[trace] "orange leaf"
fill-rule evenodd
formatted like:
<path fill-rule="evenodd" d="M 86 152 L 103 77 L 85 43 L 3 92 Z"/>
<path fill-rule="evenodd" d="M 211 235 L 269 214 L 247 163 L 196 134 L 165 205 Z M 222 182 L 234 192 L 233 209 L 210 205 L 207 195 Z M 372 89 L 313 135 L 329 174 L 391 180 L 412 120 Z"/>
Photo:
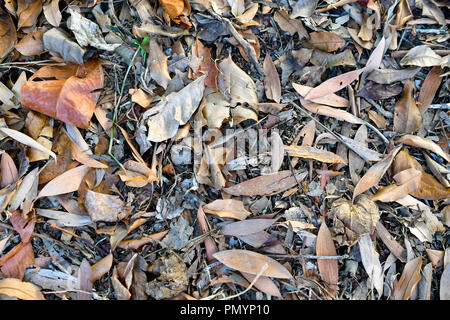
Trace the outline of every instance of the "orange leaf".
<path fill-rule="evenodd" d="M 106 256 L 93 265 L 91 267 L 92 272 L 91 277 L 91 282 L 94 282 L 99 279 L 110 270 L 111 267 L 113 262 L 113 256 L 111 253 Z"/>
<path fill-rule="evenodd" d="M 337 260 L 331 259 L 318 259 L 318 266 L 321 276 L 322 280 L 328 284 L 332 294 L 335 295 L 338 289 L 337 282 L 338 284 L 338 264 Z M 319 256 L 335 256 L 337 255 L 335 246 L 332 239 L 331 234 L 329 230 L 324 221 L 323 221 L 320 228 L 317 236 L 316 245 L 316 254 Z"/>
<path fill-rule="evenodd" d="M 436 93 L 439 88 L 443 78 L 441 76 L 444 72 L 443 68 L 439 66 L 434 66 L 429 72 L 426 77 L 422 85 L 419 95 L 418 99 L 420 110 L 422 114 L 426 111 L 428 107 L 432 102 Z"/>
<path fill-rule="evenodd" d="M 43 197 L 58 195 L 72 192 L 77 191 L 83 179 L 86 174 L 91 168 L 85 165 L 82 165 L 75 168 L 69 170 L 57 177 L 50 181 L 38 194 L 37 199 Z"/>
<path fill-rule="evenodd" d="M 403 135 L 398 141 L 397 139 L 397 143 L 401 143 L 412 146 L 425 149 L 433 152 L 445 159 L 448 162 L 450 162 L 450 155 L 449 155 L 442 150 L 442 148 L 432 141 L 425 138 L 413 135 Z"/>
<path fill-rule="evenodd" d="M 82 66 L 78 66 L 74 64 L 70 63 L 66 66 L 60 67 L 45 67 L 39 70 L 26 82 L 22 86 L 20 97 L 20 101 L 23 106 L 50 116 L 56 119 L 73 125 L 85 129 L 89 128 L 89 122 L 94 112 L 95 106 L 100 93 L 94 91 L 103 87 L 103 72 L 100 60 L 92 58 Z M 32 81 L 38 77 L 54 77 L 59 80 Z"/>
<path fill-rule="evenodd" d="M 169 16 L 172 19 L 179 16 L 183 11 L 184 7 L 184 1 L 182 0 L 159 0 L 159 2 L 163 8 L 164 10 Z"/>
<path fill-rule="evenodd" d="M 254 252 L 246 250 L 226 250 L 224 251 L 218 252 L 213 255 L 214 257 L 228 267 L 244 272 L 256 275 L 260 273 L 264 266 L 267 265 L 267 268 L 260 274 L 265 276 L 277 278 L 283 278 L 288 279 L 293 277 L 285 267 L 275 260 L 267 256 Z"/>
<path fill-rule="evenodd" d="M 0 280 L 0 293 L 12 297 L 16 297 L 23 300 L 45 300 L 45 299 L 39 288 L 33 284 L 28 282 L 23 282 L 17 279 L 11 278 Z"/>
<path fill-rule="evenodd" d="M 18 23 L 18 30 L 22 27 L 29 27 L 33 26 L 36 22 L 38 17 L 42 10 L 42 8 L 43 0 L 35 0 L 37 1 L 32 1 L 28 7 L 28 8 L 21 12 L 20 15 Z"/>

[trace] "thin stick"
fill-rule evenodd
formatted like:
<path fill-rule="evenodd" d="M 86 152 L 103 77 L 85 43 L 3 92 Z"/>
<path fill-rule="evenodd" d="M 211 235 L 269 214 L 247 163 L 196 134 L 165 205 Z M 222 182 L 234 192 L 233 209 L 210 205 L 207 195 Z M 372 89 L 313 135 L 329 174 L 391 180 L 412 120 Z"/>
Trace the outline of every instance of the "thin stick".
<path fill-rule="evenodd" d="M 255 278 L 245 290 L 237 294 L 236 294 L 219 300 L 229 300 L 238 297 L 243 294 L 244 294 L 250 290 L 262 274 L 267 268 L 269 264 L 265 263 Z"/>

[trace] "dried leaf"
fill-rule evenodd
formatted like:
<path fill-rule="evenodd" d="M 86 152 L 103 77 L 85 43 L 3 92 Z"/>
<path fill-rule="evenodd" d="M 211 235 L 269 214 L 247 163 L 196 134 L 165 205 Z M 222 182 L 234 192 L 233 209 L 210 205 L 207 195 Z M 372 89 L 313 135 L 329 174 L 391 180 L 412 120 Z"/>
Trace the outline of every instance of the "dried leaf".
<path fill-rule="evenodd" d="M 421 137 L 407 134 L 407 135 L 402 136 L 401 138 L 397 140 L 397 143 L 401 143 L 412 146 L 428 150 L 433 152 L 445 159 L 448 162 L 450 162 L 450 155 L 449 155 L 443 151 L 441 147 L 432 141 L 428 139 Z"/>
<path fill-rule="evenodd" d="M 0 36 L 1 34 L 0 43 L 0 63 L 5 58 L 14 47 L 14 46 L 17 41 L 17 34 L 16 29 L 10 14 L 5 11 L 2 6 L 0 8 Z"/>
<path fill-rule="evenodd" d="M 138 130 L 139 134 L 143 136 L 147 136 L 147 140 L 155 142 L 160 142 L 171 138 L 176 135 L 179 126 L 186 124 L 197 109 L 203 97 L 204 85 L 204 81 L 206 76 L 202 76 L 189 84 L 184 88 L 177 92 L 171 93 L 165 97 L 155 106 L 144 113 Z M 144 133 L 148 130 L 148 134 Z"/>
<path fill-rule="evenodd" d="M 356 196 L 364 192 L 374 186 L 376 186 L 383 176 L 392 163 L 396 155 L 400 150 L 402 146 L 397 146 L 396 148 L 392 149 L 386 157 L 371 167 L 369 169 L 361 179 L 355 187 L 353 195 L 353 201 L 356 197 Z"/>
<path fill-rule="evenodd" d="M 364 124 L 363 120 L 346 111 L 339 109 L 332 108 L 324 105 L 314 103 L 306 100 L 300 97 L 300 101 L 303 107 L 309 111 L 315 113 L 322 115 L 328 116 L 342 121 L 346 121 L 353 124 Z"/>
<path fill-rule="evenodd" d="M 441 57 L 437 54 L 430 48 L 426 45 L 422 45 L 420 46 L 416 46 L 409 50 L 407 54 L 401 59 L 400 64 L 401 66 L 408 65 L 412 65 L 422 67 L 426 67 L 439 66 L 441 61 Z"/>
<path fill-rule="evenodd" d="M 250 219 L 247 220 L 229 223 L 225 225 L 221 228 L 220 233 L 227 236 L 234 236 L 238 237 L 243 236 L 250 234 L 259 232 L 264 230 L 271 226 L 277 219 Z"/>
<path fill-rule="evenodd" d="M 271 139 L 271 168 L 273 173 L 278 171 L 281 167 L 283 163 L 284 157 L 284 147 L 283 142 L 281 138 L 277 132 L 273 131 L 272 130 Z"/>
<path fill-rule="evenodd" d="M 278 103 L 280 103 L 281 91 L 281 85 L 278 73 L 272 59 L 268 53 L 266 55 L 263 66 L 263 70 L 265 74 L 264 83 L 265 91 L 267 99 L 273 100 Z"/>
<path fill-rule="evenodd" d="M 258 97 L 257 97 L 255 84 L 251 78 L 241 69 L 234 63 L 230 56 L 218 64 L 219 71 L 218 80 L 218 88 L 231 104 L 233 106 L 240 102 L 254 103 L 258 103 Z"/>
<path fill-rule="evenodd" d="M 222 200 L 218 199 L 204 206 L 203 207 L 203 211 L 209 214 L 213 214 L 223 218 L 233 218 L 239 220 L 244 220 L 252 213 L 245 209 L 242 201 L 231 199 Z"/>
<path fill-rule="evenodd" d="M 298 17 L 309 18 L 315 10 L 317 6 L 318 2 L 318 0 L 298 0 L 292 8 L 291 20 L 292 19 L 294 19 Z"/>
<path fill-rule="evenodd" d="M 300 39 L 304 38 L 308 36 L 308 34 L 302 23 L 300 19 L 295 19 L 295 17 L 290 17 L 288 13 L 283 10 L 279 10 L 274 13 L 273 19 L 277 22 L 277 23 L 282 30 L 288 32 L 292 36 L 296 34 L 294 33 L 298 33 Z"/>
<path fill-rule="evenodd" d="M 443 272 L 439 283 L 440 287 L 440 300 L 450 300 L 450 265 L 447 265 L 444 270 Z"/>
<path fill-rule="evenodd" d="M 408 262 L 405 266 L 402 274 L 398 282 L 393 289 L 391 298 L 394 300 L 409 300 L 421 278 L 421 273 L 420 275 L 422 264 L 422 259 L 420 256 Z"/>
<path fill-rule="evenodd" d="M 309 34 L 310 39 L 305 43 L 317 49 L 327 52 L 331 52 L 335 51 L 339 49 L 345 45 L 345 40 L 341 38 L 338 34 L 331 32 L 323 31 L 325 32 L 313 32 Z"/>
<path fill-rule="evenodd" d="M 371 284 L 375 287 L 380 297 L 383 293 L 383 269 L 379 260 L 378 254 L 375 250 L 374 245 L 371 240 L 370 235 L 363 235 L 358 242 L 362 261 L 364 267 L 371 281 Z"/>
<path fill-rule="evenodd" d="M 77 286 L 79 290 L 77 293 L 77 299 L 75 300 L 92 300 L 92 284 L 91 280 L 92 274 L 92 270 L 90 265 L 87 259 L 84 258 L 79 268 L 78 275 L 78 279 Z"/>
<path fill-rule="evenodd" d="M 411 68 L 399 70 L 391 69 L 380 69 L 372 71 L 368 76 L 367 79 L 375 82 L 381 84 L 390 84 L 394 82 L 408 80 L 413 79 L 416 74 L 420 71 L 420 67 Z"/>
<path fill-rule="evenodd" d="M 413 98 L 413 90 L 414 86 L 413 82 L 409 80 L 405 83 L 403 94 L 399 101 L 395 104 L 394 123 L 394 130 L 399 133 L 413 133 L 418 130 L 422 122 L 422 117 L 420 111 Z"/>
<path fill-rule="evenodd" d="M 156 81 L 156 83 L 166 89 L 171 79 L 168 68 L 168 63 L 167 65 L 168 58 L 162 50 L 161 45 L 157 42 L 155 38 L 152 38 L 149 42 L 149 54 L 147 62 L 148 66 L 149 66 L 151 78 Z"/>
<path fill-rule="evenodd" d="M 103 72 L 100 60 L 96 59 L 91 59 L 82 66 L 76 66 L 72 64 L 61 67 L 44 67 L 40 69 L 22 86 L 20 100 L 23 106 L 50 116 L 58 120 L 74 125 L 74 126 L 87 129 L 91 118 L 94 112 L 95 105 L 101 92 L 92 92 L 103 87 Z M 64 79 L 41 81 L 32 81 L 38 77 L 55 77 Z"/>
<path fill-rule="evenodd" d="M 397 173 L 394 178 L 398 184 L 392 184 L 386 187 L 381 187 L 374 196 L 370 198 L 375 201 L 390 202 L 396 201 L 405 197 L 410 193 L 414 192 L 419 188 L 422 176 L 422 172 L 414 168 L 410 168 Z"/>
<path fill-rule="evenodd" d="M 322 66 L 325 68 L 329 68 L 335 66 L 355 66 L 356 62 L 352 52 L 350 49 L 347 49 L 342 52 L 336 54 L 328 53 L 318 50 L 314 50 L 311 57 L 310 61 L 313 65 L 318 66 Z"/>
<path fill-rule="evenodd" d="M 44 15 L 47 20 L 52 26 L 57 27 L 60 25 L 62 17 L 61 13 L 59 9 L 59 0 L 52 0 L 45 5 L 44 5 L 43 9 Z"/>
<path fill-rule="evenodd" d="M 283 146 L 286 153 L 291 156 L 303 158 L 316 160 L 321 162 L 330 163 L 342 163 L 347 164 L 345 160 L 339 156 L 331 152 L 324 150 L 306 146 Z"/>
<path fill-rule="evenodd" d="M 31 2 L 27 9 L 26 9 L 20 13 L 17 30 L 23 27 L 30 27 L 34 25 L 37 21 L 37 19 L 42 10 L 42 8 L 43 0 L 38 0 Z"/>
<path fill-rule="evenodd" d="M 179 16 L 183 11 L 185 6 L 183 0 L 159 0 L 160 5 L 162 6 L 164 10 L 169 16 L 172 19 Z"/>
<path fill-rule="evenodd" d="M 296 180 L 290 170 L 286 170 L 270 174 L 257 177 L 238 184 L 227 188 L 222 189 L 228 194 L 237 196 L 240 195 L 246 196 L 265 195 L 271 195 L 283 192 L 297 185 L 297 181 L 301 181 L 305 178 L 307 173 L 305 171 L 296 173 Z"/>
<path fill-rule="evenodd" d="M 104 194 L 88 190 L 85 197 L 84 202 L 87 211 L 91 218 L 93 222 L 102 221 L 111 222 L 115 222 L 118 220 L 119 216 L 122 211 L 123 203 L 119 196 Z"/>
<path fill-rule="evenodd" d="M 254 284 L 254 287 L 263 292 L 269 295 L 277 297 L 282 298 L 282 296 L 278 288 L 275 284 L 269 277 L 261 276 L 260 276 Z M 244 272 L 240 272 L 250 283 L 253 282 L 256 277 L 255 275 Z"/>
<path fill-rule="evenodd" d="M 27 56 L 39 55 L 45 52 L 46 50 L 44 47 L 43 38 L 43 34 L 48 30 L 45 28 L 41 28 L 29 34 L 22 38 L 18 44 L 16 44 L 15 49 L 21 53 L 22 55 Z"/>
<path fill-rule="evenodd" d="M 104 274 L 108 273 L 112 266 L 113 261 L 113 257 L 112 253 L 111 253 L 106 256 L 93 265 L 91 267 L 92 272 L 90 281 L 93 283 L 101 278 Z"/>
<path fill-rule="evenodd" d="M 74 41 L 63 31 L 58 28 L 53 28 L 43 34 L 43 38 L 44 48 L 49 51 L 56 53 L 65 61 L 75 63 L 79 65 L 83 65 L 83 57 L 86 51 L 85 49 L 84 49 Z"/>
<path fill-rule="evenodd" d="M 423 83 L 419 94 L 418 101 L 420 103 L 419 107 L 422 114 L 426 111 L 428 107 L 432 102 L 439 88 L 443 78 L 441 75 L 445 72 L 440 66 L 435 66 L 430 70 L 425 79 Z"/>
<path fill-rule="evenodd" d="M 1 179 L 0 188 L 3 188 L 17 181 L 19 177 L 17 168 L 14 163 L 13 159 L 5 152 L 1 155 L 0 170 Z"/>
<path fill-rule="evenodd" d="M 338 291 L 338 264 L 337 260 L 331 259 L 318 259 L 318 266 L 321 278 L 329 287 L 330 292 L 332 295 L 336 295 Z M 335 246 L 329 230 L 325 223 L 325 221 L 323 220 L 317 236 L 316 245 L 316 255 L 321 256 L 335 256 L 337 255 Z"/>
<path fill-rule="evenodd" d="M 311 99 L 311 102 L 318 104 L 326 105 L 330 106 L 339 107 L 348 107 L 350 102 L 346 99 L 339 96 L 335 94 L 331 94 L 325 96 L 314 99 Z M 303 97 L 305 97 L 313 88 L 307 86 L 294 83 L 293 82 L 293 87 L 296 91 L 299 94 Z"/>
<path fill-rule="evenodd" d="M 45 299 L 39 288 L 33 284 L 28 282 L 23 282 L 20 280 L 12 278 L 7 278 L 0 281 L 0 294 L 4 294 L 12 297 L 16 297 L 22 300 L 45 300 Z"/>
<path fill-rule="evenodd" d="M 53 219 L 48 222 L 58 226 L 65 227 L 79 227 L 92 224 L 92 220 L 89 216 L 85 215 L 76 214 L 53 210 L 47 209 L 36 209 L 36 213 L 41 216 Z"/>
<path fill-rule="evenodd" d="M 288 270 L 277 261 L 267 256 L 254 252 L 246 250 L 226 250 L 215 253 L 213 256 L 228 267 L 244 272 L 255 275 L 259 274 L 265 265 L 268 267 L 260 274 L 269 277 L 289 279 L 293 277 Z"/>
<path fill-rule="evenodd" d="M 86 174 L 91 168 L 85 165 L 82 165 L 75 168 L 69 170 L 58 176 L 46 184 L 39 193 L 36 199 L 43 197 L 46 197 L 63 194 L 72 192 L 77 191 L 83 179 Z"/>
<path fill-rule="evenodd" d="M 54 153 L 43 146 L 28 136 L 18 131 L 12 129 L 0 127 L 0 132 L 6 135 L 23 144 L 48 154 L 54 158 L 55 159 L 57 158 L 56 157 L 55 153 Z"/>
<path fill-rule="evenodd" d="M 373 110 L 369 110 L 368 113 L 369 118 L 374 122 L 377 127 L 381 129 L 385 129 L 386 127 L 386 119 L 380 114 Z"/>

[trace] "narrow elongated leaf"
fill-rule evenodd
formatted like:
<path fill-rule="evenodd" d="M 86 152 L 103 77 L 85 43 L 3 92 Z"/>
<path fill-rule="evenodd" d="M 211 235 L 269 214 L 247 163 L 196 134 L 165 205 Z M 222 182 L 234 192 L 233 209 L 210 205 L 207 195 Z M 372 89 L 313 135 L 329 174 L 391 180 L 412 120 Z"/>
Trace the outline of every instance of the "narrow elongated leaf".
<path fill-rule="evenodd" d="M 266 269 L 260 274 L 269 277 L 289 279 L 293 277 L 285 267 L 275 260 L 267 256 L 254 252 L 246 250 L 226 250 L 215 253 L 213 256 L 218 260 L 228 267 L 244 272 L 255 275 L 259 274 L 265 265 L 267 265 Z"/>
<path fill-rule="evenodd" d="M 404 88 L 403 94 L 399 101 L 395 104 L 394 123 L 394 130 L 399 133 L 413 133 L 418 130 L 421 124 L 422 120 L 421 113 L 416 103 L 413 98 L 413 91 L 414 85 L 412 81 L 407 81 Z"/>
<path fill-rule="evenodd" d="M 15 297 L 24 300 L 45 300 L 45 299 L 39 288 L 33 284 L 28 282 L 22 282 L 21 280 L 13 278 L 8 278 L 6 279 L 0 280 L 0 294 L 4 294 L 11 297 Z"/>
<path fill-rule="evenodd" d="M 224 235 L 230 236 L 234 236 L 239 237 L 239 236 L 246 235 L 262 231 L 266 229 L 272 225 L 277 219 L 250 219 L 248 220 L 234 222 L 227 224 L 221 228 L 220 233 Z"/>
<path fill-rule="evenodd" d="M 273 100 L 278 103 L 280 102 L 281 92 L 281 85 L 279 76 L 276 68 L 270 54 L 266 54 L 263 66 L 263 70 L 265 74 L 264 82 L 266 97 L 271 100 Z"/>
<path fill-rule="evenodd" d="M 358 242 L 362 261 L 364 267 L 371 280 L 372 285 L 375 287 L 381 297 L 383 291 L 383 270 L 377 254 L 371 239 L 369 235 L 363 235 Z"/>
<path fill-rule="evenodd" d="M 284 150 L 288 153 L 288 155 L 307 159 L 311 159 L 327 163 L 342 163 L 346 164 L 345 160 L 339 156 L 331 152 L 325 150 L 319 149 L 313 147 L 301 146 L 284 146 Z"/>
<path fill-rule="evenodd" d="M 49 150 L 30 137 L 18 131 L 8 128 L 6 128 L 0 127 L 0 132 L 6 135 L 23 144 L 43 152 L 51 156 L 56 160 L 56 155 L 50 150 Z"/>
<path fill-rule="evenodd" d="M 86 174 L 91 168 L 85 165 L 82 165 L 75 168 L 69 170 L 47 183 L 43 189 L 38 193 L 37 199 L 39 198 L 57 195 L 68 193 L 72 192 L 77 191 L 83 179 Z"/>
<path fill-rule="evenodd" d="M 425 138 L 413 135 L 408 134 L 403 136 L 399 139 L 398 138 L 397 143 L 401 143 L 412 146 L 425 149 L 433 152 L 445 159 L 448 162 L 450 162 L 450 155 L 444 152 L 441 147 L 440 148 L 437 144 L 430 140 Z"/>
<path fill-rule="evenodd" d="M 405 266 L 402 274 L 397 284 L 394 288 L 392 294 L 392 300 L 409 300 L 414 290 L 419 282 L 421 278 L 421 273 L 420 275 L 422 264 L 422 259 L 420 256 L 408 262 Z"/>
<path fill-rule="evenodd" d="M 338 290 L 338 264 L 337 260 L 333 259 L 318 259 L 318 266 L 321 276 L 322 280 L 328 284 L 330 290 L 333 295 L 337 294 Z M 320 228 L 317 236 L 316 245 L 316 255 L 321 256 L 335 256 L 337 255 L 335 246 L 332 239 L 331 234 L 329 230 L 324 221 L 323 221 Z"/>
<path fill-rule="evenodd" d="M 113 255 L 110 253 L 105 257 L 100 260 L 93 265 L 91 267 L 92 272 L 90 282 L 94 282 L 98 280 L 111 269 L 113 261 Z"/>
<path fill-rule="evenodd" d="M 244 208 L 243 202 L 239 200 L 231 199 L 222 200 L 218 199 L 204 206 L 203 207 L 204 212 L 209 214 L 213 214 L 225 218 L 233 218 L 239 220 L 244 220 L 252 213 Z"/>

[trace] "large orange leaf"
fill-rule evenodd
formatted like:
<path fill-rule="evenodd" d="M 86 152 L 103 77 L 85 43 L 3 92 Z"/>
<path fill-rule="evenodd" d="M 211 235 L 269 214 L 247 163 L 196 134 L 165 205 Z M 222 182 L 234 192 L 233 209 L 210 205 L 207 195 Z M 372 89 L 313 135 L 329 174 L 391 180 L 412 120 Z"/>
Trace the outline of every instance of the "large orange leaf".
<path fill-rule="evenodd" d="M 97 90 L 103 87 L 104 77 L 100 60 L 93 58 L 86 62 L 82 67 L 71 63 L 61 67 L 44 67 L 36 72 L 29 80 L 23 84 L 20 96 L 20 101 L 23 106 L 50 116 L 56 119 L 73 125 L 82 128 L 87 129 L 91 118 L 94 112 L 95 106 L 100 94 Z M 58 80 L 34 81 L 37 78 L 49 78 L 49 76 Z"/>

